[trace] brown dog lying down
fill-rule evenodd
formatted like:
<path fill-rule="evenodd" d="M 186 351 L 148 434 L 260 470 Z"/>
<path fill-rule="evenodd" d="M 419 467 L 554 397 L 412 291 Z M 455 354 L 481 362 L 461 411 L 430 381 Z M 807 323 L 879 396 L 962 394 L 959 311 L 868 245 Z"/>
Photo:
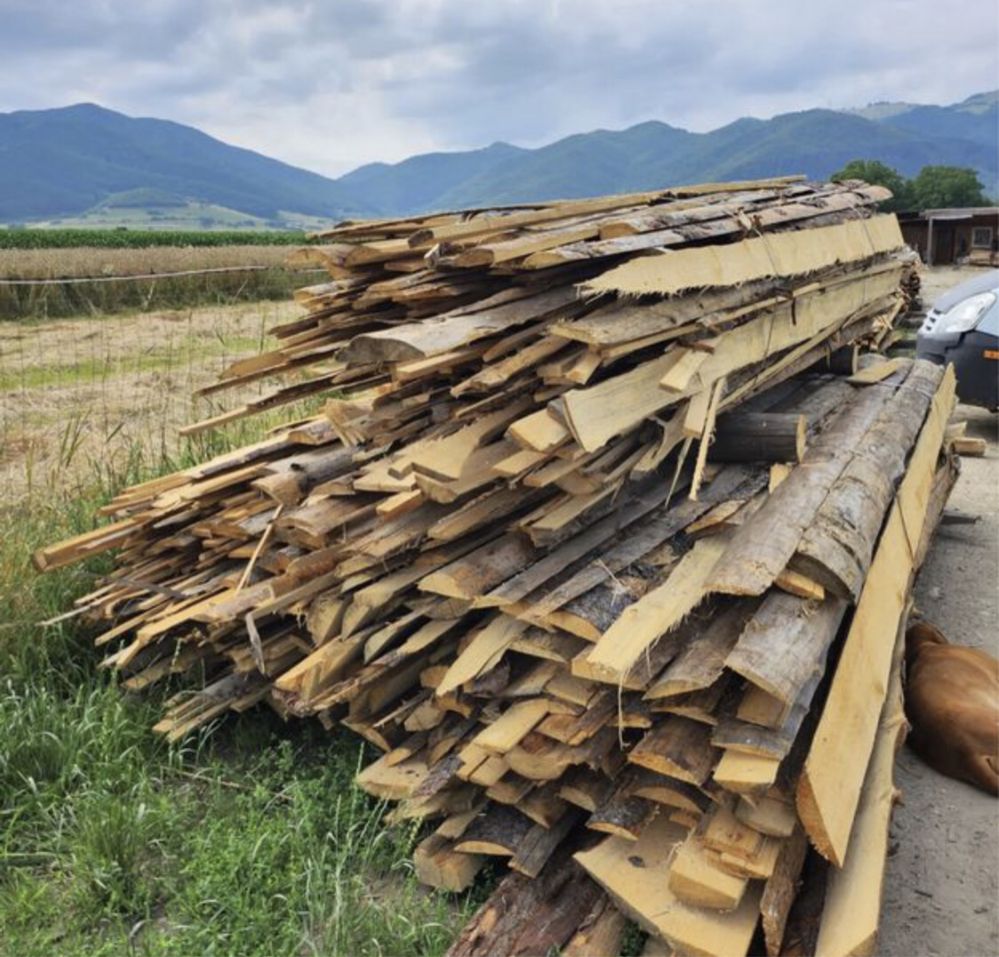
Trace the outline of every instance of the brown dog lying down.
<path fill-rule="evenodd" d="M 970 783 L 999 797 L 999 662 L 984 651 L 950 644 L 938 629 L 926 622 L 916 621 L 906 631 L 906 659 L 907 673 L 905 708 L 912 729 L 909 742 L 926 763 L 941 773 Z"/>

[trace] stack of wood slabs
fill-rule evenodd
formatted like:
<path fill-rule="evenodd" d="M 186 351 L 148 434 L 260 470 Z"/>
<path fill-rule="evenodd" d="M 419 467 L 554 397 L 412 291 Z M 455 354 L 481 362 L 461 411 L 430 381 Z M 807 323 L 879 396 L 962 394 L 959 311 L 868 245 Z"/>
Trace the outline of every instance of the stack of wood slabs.
<path fill-rule="evenodd" d="M 845 746 L 836 724 L 846 713 L 870 754 L 890 661 L 871 634 L 886 623 L 894 635 L 912 563 L 900 562 L 922 525 L 953 382 L 925 363 L 883 362 L 846 377 L 813 373 L 889 328 L 903 301 L 899 286 L 910 267 L 895 219 L 871 213 L 885 191 L 855 183 L 816 186 L 786 179 L 339 227 L 318 250 L 333 281 L 299 293 L 308 315 L 278 330 L 280 348 L 234 365 L 218 387 L 287 372 L 294 379 L 259 402 L 196 424 L 192 431 L 323 391 L 322 412 L 279 428 L 259 443 L 121 492 L 103 511 L 111 523 L 35 555 L 43 570 L 116 548 L 118 569 L 78 606 L 108 626 L 97 641 L 131 690 L 184 674 L 192 683 L 171 701 L 158 729 L 176 739 L 225 712 L 266 702 L 283 714 L 344 722 L 385 752 L 359 776 L 367 791 L 399 802 L 394 816 L 440 821 L 416 854 L 417 872 L 434 885 L 460 890 L 490 858 L 505 858 L 522 884 L 591 902 L 591 934 L 608 936 L 620 918 L 580 872 L 572 854 L 624 910 L 678 948 L 696 950 L 702 938 L 659 924 L 617 891 L 588 844 L 606 834 L 602 857 L 652 837 L 671 875 L 664 887 L 708 929 L 719 922 L 751 937 L 774 874 L 792 872 L 808 837 L 832 862 L 843 863 L 866 769 L 863 747 Z M 885 547 L 890 610 L 866 595 Z M 848 669 L 873 662 L 871 690 L 858 698 Z M 848 800 L 828 769 L 850 763 Z M 770 923 L 783 929 L 787 888 Z M 559 860 L 569 877 L 550 877 Z"/>

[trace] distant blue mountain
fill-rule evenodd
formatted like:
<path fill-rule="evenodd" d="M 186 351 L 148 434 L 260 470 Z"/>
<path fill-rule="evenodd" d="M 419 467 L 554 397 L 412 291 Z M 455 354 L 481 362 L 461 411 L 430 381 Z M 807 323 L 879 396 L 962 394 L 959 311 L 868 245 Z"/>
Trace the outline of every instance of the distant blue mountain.
<path fill-rule="evenodd" d="M 175 196 L 221 206 L 267 218 L 284 211 L 333 217 L 355 211 L 349 197 L 334 181 L 247 150 L 227 145 L 191 127 L 160 119 L 134 118 L 91 104 L 81 104 L 64 108 L 0 114 L 0 222 L 60 217 L 81 213 L 115 194 L 138 189 L 155 189 Z"/>
<path fill-rule="evenodd" d="M 119 194 L 136 190 L 219 206 L 271 220 L 287 213 L 326 218 L 363 215 L 405 215 L 436 209 L 461 208 L 648 189 L 671 184 L 757 177 L 797 171 L 821 179 L 856 158 L 879 159 L 910 177 L 927 163 L 974 167 L 990 195 L 999 195 L 999 92 L 987 92 L 946 107 L 884 102 L 854 111 L 810 110 L 763 119 L 744 118 L 702 135 L 651 120 L 621 131 L 600 130 L 573 135 L 534 150 L 500 142 L 474 151 L 421 154 L 395 164 L 371 163 L 333 180 L 221 142 L 188 126 L 156 119 L 135 119 L 91 104 L 41 111 L 0 114 L 0 222 L 41 220 L 80 214 Z"/>

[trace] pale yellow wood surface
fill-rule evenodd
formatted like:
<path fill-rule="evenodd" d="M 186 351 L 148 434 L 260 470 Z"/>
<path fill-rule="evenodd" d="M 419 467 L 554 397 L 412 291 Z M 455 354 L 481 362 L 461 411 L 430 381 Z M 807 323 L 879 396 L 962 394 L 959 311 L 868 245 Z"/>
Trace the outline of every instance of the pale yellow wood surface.
<path fill-rule="evenodd" d="M 738 906 L 749 882 L 744 878 L 733 875 L 719 867 L 708 855 L 696 832 L 692 832 L 678 848 L 671 863 L 669 874 L 669 887 L 681 901 L 690 905 L 725 911 L 731 910 Z"/>
<path fill-rule="evenodd" d="M 816 957 L 869 957 L 875 953 L 889 846 L 889 824 L 897 794 L 893 781 L 895 755 L 906 727 L 903 705 L 901 666 L 904 649 L 904 618 L 897 638 L 889 689 L 880 718 L 874 749 L 868 769 L 843 868 L 830 869 L 816 947 Z"/>
<path fill-rule="evenodd" d="M 609 893 L 620 909 L 647 930 L 666 940 L 681 952 L 699 957 L 739 957 L 747 953 L 759 916 L 759 890 L 755 888 L 746 893 L 738 909 L 725 914 L 683 904 L 670 889 L 668 877 L 671 857 L 677 845 L 685 838 L 686 830 L 660 814 L 642 833 L 636 843 L 615 837 L 608 838 L 592 849 L 575 855 L 577 862 Z"/>
<path fill-rule="evenodd" d="M 615 292 L 626 295 L 673 294 L 692 288 L 728 286 L 777 275 L 788 276 L 803 275 L 836 262 L 852 262 L 902 247 L 904 243 L 895 215 L 885 214 L 862 220 L 805 230 L 765 235 L 722 246 L 707 246 L 671 251 L 630 260 L 587 282 L 584 288 L 589 292 Z"/>

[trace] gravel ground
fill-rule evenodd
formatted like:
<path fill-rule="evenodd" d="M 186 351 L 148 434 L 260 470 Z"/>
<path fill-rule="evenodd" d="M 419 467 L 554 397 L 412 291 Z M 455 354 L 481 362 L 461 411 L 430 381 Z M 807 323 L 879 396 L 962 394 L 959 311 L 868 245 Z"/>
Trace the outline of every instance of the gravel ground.
<path fill-rule="evenodd" d="M 905 746 L 896 762 L 896 782 L 904 800 L 894 813 L 878 953 L 895 957 L 984 957 L 999 954 L 999 804 L 996 799 L 961 782 L 942 776 L 925 765 Z M 999 654 L 999 449 L 997 445 L 997 416 L 980 409 L 960 405 L 954 418 L 968 420 L 968 435 L 984 437 L 989 443 L 985 459 L 962 459 L 962 473 L 947 507 L 979 518 L 974 525 L 941 526 L 916 584 L 916 605 L 925 617 L 939 626 L 951 641 Z M 938 292 L 970 274 L 950 269 L 924 279 L 924 290 L 931 289 L 927 307 Z"/>

